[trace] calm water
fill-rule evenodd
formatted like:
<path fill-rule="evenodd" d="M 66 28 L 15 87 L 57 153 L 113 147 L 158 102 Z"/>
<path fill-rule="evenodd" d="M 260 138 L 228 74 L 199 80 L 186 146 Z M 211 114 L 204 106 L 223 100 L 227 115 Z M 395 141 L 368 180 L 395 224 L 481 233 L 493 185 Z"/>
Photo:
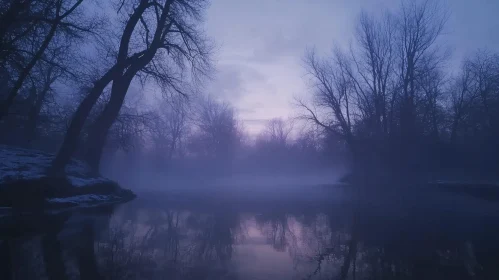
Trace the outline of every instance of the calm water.
<path fill-rule="evenodd" d="M 314 194 L 309 192 L 292 196 L 267 195 L 260 198 L 251 194 L 238 196 L 227 194 L 196 195 L 145 193 L 135 200 L 119 206 L 46 216 L 33 214 L 2 219 L 0 253 L 0 279 L 499 279 L 499 207 L 494 203 L 459 195 L 438 193 L 431 196 L 413 193 L 402 196 L 386 194 L 382 200 L 369 195 L 360 201 L 336 197 L 330 192 L 321 191 Z"/>

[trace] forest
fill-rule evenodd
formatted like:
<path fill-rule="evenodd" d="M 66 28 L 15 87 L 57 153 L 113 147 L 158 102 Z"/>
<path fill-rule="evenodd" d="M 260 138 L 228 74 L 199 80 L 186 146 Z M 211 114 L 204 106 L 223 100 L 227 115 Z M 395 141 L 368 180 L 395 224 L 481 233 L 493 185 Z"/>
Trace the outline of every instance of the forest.
<path fill-rule="evenodd" d="M 72 157 L 84 160 L 96 174 L 103 168 L 101 162 L 140 162 L 161 172 L 174 173 L 190 173 L 189 168 L 210 173 L 258 169 L 262 171 L 318 169 L 341 165 L 413 172 L 436 172 L 448 170 L 494 174 L 498 167 L 496 141 L 499 135 L 499 54 L 485 49 L 476 50 L 462 61 L 457 69 L 449 64 L 453 52 L 444 39 L 449 11 L 437 1 L 402 1 L 398 8 L 378 14 L 363 12 L 358 16 L 355 32 L 348 48 L 337 46 L 328 54 L 315 50 L 313 41 L 302 57 L 308 91 L 291 101 L 295 109 L 292 116 L 267 120 L 264 129 L 255 135 L 248 132 L 235 107 L 229 102 L 217 97 L 217 93 L 204 91 L 216 71 L 216 39 L 208 37 L 203 29 L 204 15 L 210 4 L 205 0 L 123 1 L 44 0 L 38 1 L 2 0 L 0 17 L 1 143 L 56 153 L 47 174 L 62 175 Z"/>

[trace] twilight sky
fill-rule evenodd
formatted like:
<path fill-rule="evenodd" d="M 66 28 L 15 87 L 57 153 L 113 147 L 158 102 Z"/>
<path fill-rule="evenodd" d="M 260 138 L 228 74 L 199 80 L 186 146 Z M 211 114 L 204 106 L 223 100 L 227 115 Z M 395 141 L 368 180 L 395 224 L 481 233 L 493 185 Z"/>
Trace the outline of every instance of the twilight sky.
<path fill-rule="evenodd" d="M 292 97 L 301 95 L 307 90 L 302 65 L 302 58 L 307 48 L 315 46 L 320 52 L 329 52 L 334 44 L 347 46 L 353 38 L 354 29 L 360 12 L 364 9 L 369 12 L 380 12 L 384 8 L 393 8 L 399 6 L 400 0 L 254 0 L 250 1 L 238 0 L 213 0 L 206 17 L 206 31 L 215 41 L 218 47 L 216 55 L 217 73 L 214 79 L 207 87 L 208 93 L 230 102 L 237 108 L 239 117 L 243 120 L 246 128 L 252 133 L 257 133 L 262 127 L 265 120 L 275 117 L 285 117 L 293 116 Z M 452 64 L 457 65 L 463 55 L 479 48 L 499 51 L 499 19 L 497 15 L 499 8 L 499 0 L 441 0 L 449 9 L 450 15 L 445 36 L 446 40 L 452 48 Z"/>

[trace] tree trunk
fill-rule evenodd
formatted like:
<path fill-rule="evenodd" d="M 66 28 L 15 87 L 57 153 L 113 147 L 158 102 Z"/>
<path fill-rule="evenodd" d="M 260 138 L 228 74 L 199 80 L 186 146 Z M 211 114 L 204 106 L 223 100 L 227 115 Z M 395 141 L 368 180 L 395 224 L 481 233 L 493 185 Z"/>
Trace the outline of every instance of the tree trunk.
<path fill-rule="evenodd" d="M 109 130 L 119 114 L 122 105 L 126 94 L 126 90 L 124 94 L 116 95 L 112 95 L 109 102 L 100 116 L 98 117 L 89 133 L 85 159 L 92 169 L 97 172 L 99 168 L 100 160 L 107 136 Z"/>
<path fill-rule="evenodd" d="M 109 130 L 116 119 L 123 104 L 129 86 L 133 77 L 123 77 L 113 81 L 113 87 L 111 93 L 111 98 L 103 111 L 96 120 L 89 133 L 86 151 L 85 155 L 85 159 L 94 172 L 98 172 L 99 168 L 100 160 L 106 140 Z"/>
<path fill-rule="evenodd" d="M 36 128 L 38 121 L 41 109 L 47 93 L 50 89 L 51 84 L 56 80 L 50 77 L 53 69 L 51 67 L 48 71 L 45 82 L 42 89 L 38 95 L 35 102 L 34 106 L 30 110 L 28 117 L 28 122 L 26 126 L 27 138 L 28 144 L 35 138 L 36 134 Z"/>
<path fill-rule="evenodd" d="M 129 67 L 124 74 L 113 79 L 113 87 L 111 93 L 111 99 L 102 113 L 96 121 L 89 135 L 88 145 L 88 149 L 86 153 L 86 160 L 95 173 L 99 168 L 100 160 L 107 136 L 108 132 L 118 115 L 131 82 L 135 75 L 147 65 L 154 57 L 157 51 L 161 46 L 164 34 L 171 27 L 171 23 L 167 24 L 168 15 L 172 4 L 175 0 L 168 0 L 163 7 L 156 28 L 153 40 L 141 57 L 131 62 Z M 131 16 L 125 28 L 118 52 L 117 65 L 126 68 L 126 63 L 130 38 L 136 25 L 149 4 L 147 0 L 142 0 Z"/>
<path fill-rule="evenodd" d="M 94 172 L 98 172 L 99 168 L 100 160 L 106 140 L 108 132 L 114 122 L 118 116 L 128 90 L 132 80 L 138 72 L 150 62 L 156 53 L 157 48 L 151 48 L 146 54 L 130 66 L 125 74 L 113 79 L 113 84 L 111 92 L 111 98 L 104 110 L 95 122 L 89 134 L 85 159 Z"/>
<path fill-rule="evenodd" d="M 434 142 L 439 140 L 439 134 L 437 120 L 436 111 L 437 109 L 435 108 L 432 115 L 432 134 Z"/>
<path fill-rule="evenodd" d="M 459 115 L 455 115 L 454 118 L 452 125 L 451 132 L 450 142 L 455 145 L 456 144 L 457 132 L 458 127 L 459 123 L 460 116 Z"/>
<path fill-rule="evenodd" d="M 64 169 L 69 162 L 77 147 L 80 134 L 84 124 L 90 113 L 93 107 L 102 93 L 104 89 L 112 80 L 113 76 L 117 70 L 117 67 L 113 67 L 99 80 L 94 85 L 90 92 L 80 104 L 77 110 L 74 114 L 67 132 L 65 136 L 64 141 L 55 158 L 52 163 L 50 173 L 52 175 L 60 175 L 64 173 Z"/>
<path fill-rule="evenodd" d="M 129 66 L 129 62 L 127 61 L 128 45 L 135 26 L 138 22 L 140 17 L 148 6 L 148 1 L 142 0 L 137 8 L 136 8 L 128 21 L 121 39 L 119 52 L 116 64 L 103 76 L 95 84 L 89 94 L 82 102 L 73 116 L 70 126 L 67 132 L 63 143 L 57 155 L 52 164 L 50 171 L 51 175 L 56 175 L 63 174 L 65 166 L 69 163 L 71 157 L 76 150 L 80 133 L 87 118 L 91 110 L 107 85 L 114 80 L 113 87 L 115 83 L 119 83 L 117 78 L 121 77 L 122 72 Z M 100 142 L 100 137 L 95 137 L 93 141 Z M 96 157 L 97 153 L 100 155 L 97 148 L 97 152 L 91 157 Z M 107 133 L 107 131 L 102 132 Z"/>

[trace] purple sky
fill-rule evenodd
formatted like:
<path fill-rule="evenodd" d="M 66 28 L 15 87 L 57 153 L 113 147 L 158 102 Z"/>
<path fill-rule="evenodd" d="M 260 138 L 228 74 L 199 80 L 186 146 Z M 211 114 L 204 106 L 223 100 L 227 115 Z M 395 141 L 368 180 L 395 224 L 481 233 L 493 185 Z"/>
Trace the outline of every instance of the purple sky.
<path fill-rule="evenodd" d="M 217 72 L 213 81 L 207 85 L 208 93 L 230 102 L 237 108 L 239 116 L 244 122 L 245 127 L 252 133 L 257 133 L 262 127 L 265 120 L 276 117 L 285 117 L 293 116 L 293 96 L 303 95 L 307 90 L 301 61 L 307 47 L 315 47 L 321 52 L 327 53 L 335 43 L 345 47 L 352 40 L 359 13 L 363 9 L 369 12 L 380 12 L 384 8 L 396 8 L 401 1 L 394 0 L 243 0 L 213 0 L 206 17 L 206 31 L 215 41 L 218 47 L 216 54 Z M 499 19 L 497 15 L 499 8 L 499 0 L 441 0 L 451 13 L 444 38 L 453 49 L 451 65 L 457 66 L 463 55 L 479 48 L 499 51 Z"/>

